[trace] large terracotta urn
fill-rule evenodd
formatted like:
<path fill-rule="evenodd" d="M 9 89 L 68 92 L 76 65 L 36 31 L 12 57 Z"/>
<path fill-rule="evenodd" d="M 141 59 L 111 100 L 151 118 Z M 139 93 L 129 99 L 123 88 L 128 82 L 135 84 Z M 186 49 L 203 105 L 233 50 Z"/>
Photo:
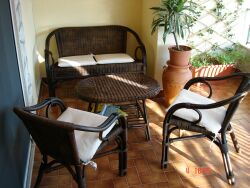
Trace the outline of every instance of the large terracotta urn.
<path fill-rule="evenodd" d="M 167 63 L 167 67 L 164 69 L 162 78 L 163 84 L 163 90 L 166 103 L 168 106 L 171 105 L 174 100 L 186 83 L 186 82 L 192 78 L 192 73 L 190 70 L 190 65 L 173 65 L 170 60 Z"/>

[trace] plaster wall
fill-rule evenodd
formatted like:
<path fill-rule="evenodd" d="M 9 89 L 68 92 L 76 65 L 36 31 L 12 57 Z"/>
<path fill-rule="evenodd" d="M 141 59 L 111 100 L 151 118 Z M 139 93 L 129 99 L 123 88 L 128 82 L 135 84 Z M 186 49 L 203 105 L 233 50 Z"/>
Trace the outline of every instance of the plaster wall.
<path fill-rule="evenodd" d="M 147 65 L 148 65 L 147 69 L 147 73 L 151 76 L 156 77 L 160 77 L 156 75 L 155 74 L 155 70 L 157 70 L 159 69 L 157 59 L 157 50 L 158 32 L 155 32 L 152 36 L 151 31 L 151 25 L 153 18 L 152 10 L 149 9 L 154 6 L 158 6 L 160 2 L 160 0 L 143 0 L 142 3 L 142 18 L 141 22 L 142 24 L 141 33 L 142 39 L 145 45 L 147 52 Z"/>

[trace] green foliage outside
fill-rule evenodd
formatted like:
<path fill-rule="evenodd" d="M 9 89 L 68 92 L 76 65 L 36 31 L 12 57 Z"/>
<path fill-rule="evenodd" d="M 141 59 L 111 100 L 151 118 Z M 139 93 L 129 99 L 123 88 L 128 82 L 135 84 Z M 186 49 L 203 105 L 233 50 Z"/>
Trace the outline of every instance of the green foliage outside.
<path fill-rule="evenodd" d="M 234 44 L 233 46 L 223 49 L 224 50 L 217 48 L 218 49 L 213 49 L 210 51 L 201 53 L 191 58 L 191 64 L 195 67 L 199 67 L 211 65 L 222 65 L 235 64 L 240 70 L 240 67 L 245 66 L 250 66 L 250 50 L 239 44 Z"/>

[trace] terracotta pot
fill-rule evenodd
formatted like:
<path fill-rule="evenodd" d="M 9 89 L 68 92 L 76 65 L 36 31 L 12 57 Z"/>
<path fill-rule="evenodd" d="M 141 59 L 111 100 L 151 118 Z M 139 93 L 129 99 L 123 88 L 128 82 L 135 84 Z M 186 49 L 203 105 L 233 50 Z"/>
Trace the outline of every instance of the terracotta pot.
<path fill-rule="evenodd" d="M 190 70 L 190 65 L 184 66 L 178 66 L 172 65 L 169 60 L 167 63 L 168 64 L 167 68 L 164 69 L 162 78 L 163 84 L 163 89 L 165 100 L 168 106 L 169 105 L 174 101 L 174 100 L 186 83 L 186 82 L 192 78 L 192 73 Z"/>
<path fill-rule="evenodd" d="M 235 72 L 236 70 L 235 65 L 231 64 L 232 65 L 213 65 L 201 67 L 198 68 L 192 67 L 192 73 L 193 77 L 208 77 L 223 76 L 231 74 Z"/>
<path fill-rule="evenodd" d="M 180 45 L 180 49 L 181 47 L 182 51 L 177 50 L 176 47 L 177 46 L 172 46 L 167 49 L 169 49 L 170 57 L 170 62 L 172 65 L 181 66 L 188 66 L 189 64 L 189 60 L 191 56 L 191 52 L 192 48 L 188 47 L 189 46 Z"/>

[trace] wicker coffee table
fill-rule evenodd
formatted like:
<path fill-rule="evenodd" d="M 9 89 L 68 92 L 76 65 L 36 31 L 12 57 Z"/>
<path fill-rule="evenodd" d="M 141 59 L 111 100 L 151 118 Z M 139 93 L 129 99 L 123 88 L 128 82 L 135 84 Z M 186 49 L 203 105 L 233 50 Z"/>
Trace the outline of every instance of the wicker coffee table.
<path fill-rule="evenodd" d="M 125 73 L 127 74 L 122 74 L 106 75 L 86 78 L 78 82 L 76 86 L 76 93 L 79 98 L 85 101 L 89 102 L 89 106 L 88 110 L 92 110 L 92 104 L 95 104 L 94 110 L 97 112 L 98 104 L 103 103 L 107 103 L 118 104 L 124 111 L 128 113 L 128 123 L 129 127 L 145 127 L 146 140 L 150 140 L 150 134 L 145 101 L 147 98 L 151 98 L 156 96 L 160 91 L 160 87 L 158 83 L 153 79 L 143 74 L 137 73 Z"/>

